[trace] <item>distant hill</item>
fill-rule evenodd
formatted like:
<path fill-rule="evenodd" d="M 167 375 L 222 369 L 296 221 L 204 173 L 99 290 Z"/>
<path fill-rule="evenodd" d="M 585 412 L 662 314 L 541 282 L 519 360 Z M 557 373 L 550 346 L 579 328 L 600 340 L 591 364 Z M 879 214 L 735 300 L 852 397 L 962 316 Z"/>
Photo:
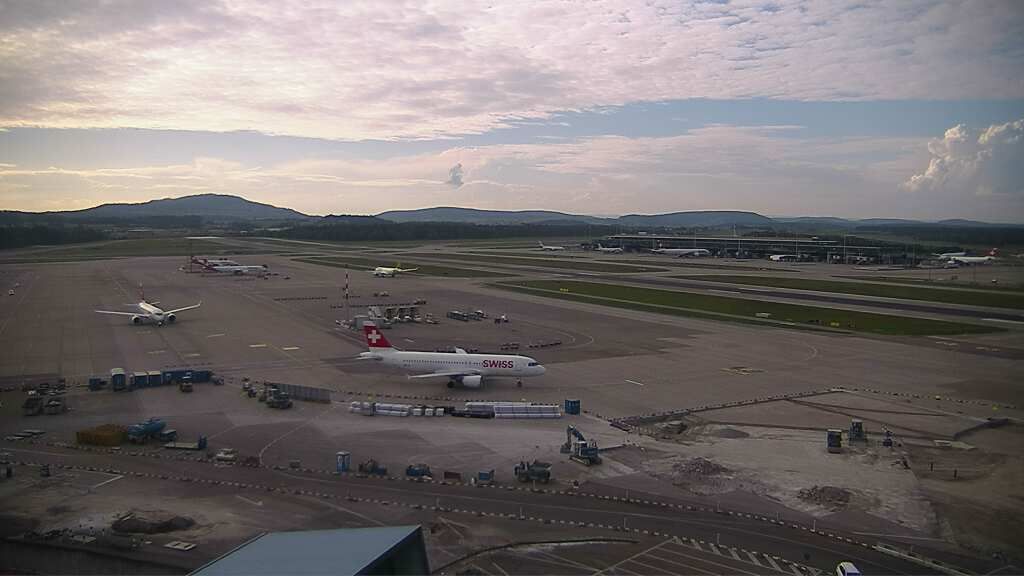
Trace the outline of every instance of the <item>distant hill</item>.
<path fill-rule="evenodd" d="M 770 226 L 774 223 L 772 219 L 752 212 L 734 211 L 693 211 L 651 215 L 627 215 L 619 218 L 614 222 L 628 226 L 675 227 L 712 227 L 737 226 Z"/>
<path fill-rule="evenodd" d="M 106 204 L 82 210 L 44 213 L 51 215 L 56 215 L 73 220 L 127 219 L 148 217 L 197 215 L 210 220 L 302 220 L 313 218 L 294 210 L 251 201 L 237 196 L 214 194 L 202 194 L 177 198 L 167 198 L 132 204 L 128 203 Z"/>
<path fill-rule="evenodd" d="M 569 214 L 560 212 L 540 210 L 514 211 L 486 210 L 454 207 L 437 207 L 413 210 L 397 210 L 384 212 L 377 215 L 378 218 L 395 222 L 449 222 L 483 224 L 518 224 L 551 222 L 566 223 L 592 223 L 597 224 L 614 223 L 614 221 L 590 216 Z"/>

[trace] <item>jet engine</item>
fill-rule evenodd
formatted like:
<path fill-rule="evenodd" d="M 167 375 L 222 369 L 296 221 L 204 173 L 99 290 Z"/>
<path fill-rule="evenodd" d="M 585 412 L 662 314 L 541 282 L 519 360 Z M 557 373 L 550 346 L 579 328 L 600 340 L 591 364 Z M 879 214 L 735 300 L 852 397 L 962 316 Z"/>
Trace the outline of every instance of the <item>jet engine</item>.
<path fill-rule="evenodd" d="M 471 388 L 476 389 L 481 387 L 482 383 L 482 376 L 478 375 L 472 375 L 470 376 L 463 376 L 461 380 L 461 384 L 466 388 Z"/>
<path fill-rule="evenodd" d="M 137 325 L 141 324 L 143 320 L 141 316 L 135 315 L 131 317 L 131 321 L 133 325 Z"/>
<path fill-rule="evenodd" d="M 167 314 L 165 317 L 165 321 L 168 323 L 174 323 L 176 319 L 176 318 L 175 314 Z"/>

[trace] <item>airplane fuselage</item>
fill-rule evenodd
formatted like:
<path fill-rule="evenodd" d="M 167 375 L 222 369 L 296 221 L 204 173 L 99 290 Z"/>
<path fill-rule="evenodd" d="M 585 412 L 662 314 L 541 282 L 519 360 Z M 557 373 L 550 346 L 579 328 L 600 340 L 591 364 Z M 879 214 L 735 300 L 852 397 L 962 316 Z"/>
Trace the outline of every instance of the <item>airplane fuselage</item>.
<path fill-rule="evenodd" d="M 458 371 L 477 372 L 480 376 L 501 377 L 520 377 L 537 376 L 545 373 L 546 369 L 535 360 L 529 357 L 518 355 L 480 354 L 436 352 L 404 351 L 391 349 L 389 350 L 377 350 L 361 353 L 361 357 L 379 360 L 385 365 L 398 367 L 410 372 L 426 374 L 437 372 L 449 372 Z"/>
<path fill-rule="evenodd" d="M 691 249 L 669 248 L 652 249 L 652 253 L 668 255 L 679 257 L 696 257 L 709 256 L 711 251 L 704 249 Z"/>

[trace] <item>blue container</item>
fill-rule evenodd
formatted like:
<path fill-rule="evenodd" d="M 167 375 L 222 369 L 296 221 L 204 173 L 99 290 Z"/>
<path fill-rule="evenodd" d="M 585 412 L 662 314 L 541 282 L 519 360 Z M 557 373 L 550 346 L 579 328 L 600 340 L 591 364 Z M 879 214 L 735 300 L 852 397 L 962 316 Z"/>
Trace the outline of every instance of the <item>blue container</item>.
<path fill-rule="evenodd" d="M 159 371 L 148 371 L 148 386 L 153 387 L 160 386 L 163 381 L 162 373 Z"/>
<path fill-rule="evenodd" d="M 581 414 L 581 401 L 578 399 L 566 399 L 564 402 L 564 411 L 566 414 L 577 415 Z"/>
<path fill-rule="evenodd" d="M 105 386 L 106 382 L 102 379 L 98 377 L 90 377 L 88 383 L 88 387 L 90 391 L 97 391 L 101 389 Z"/>
<path fill-rule="evenodd" d="M 344 451 L 340 451 L 336 453 L 336 469 L 338 473 L 344 473 L 350 471 L 351 457 L 351 453 Z"/>
<path fill-rule="evenodd" d="M 210 381 L 212 377 L 212 371 L 208 370 L 196 370 L 192 372 L 192 381 L 195 383 L 205 383 Z"/>

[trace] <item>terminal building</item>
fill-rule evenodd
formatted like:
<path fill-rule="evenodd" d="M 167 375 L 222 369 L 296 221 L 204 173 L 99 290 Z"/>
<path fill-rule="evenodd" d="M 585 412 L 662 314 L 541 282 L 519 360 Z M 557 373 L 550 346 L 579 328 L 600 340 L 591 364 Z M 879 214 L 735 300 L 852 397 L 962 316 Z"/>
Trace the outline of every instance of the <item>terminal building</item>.
<path fill-rule="evenodd" d="M 601 242 L 604 247 L 621 246 L 625 251 L 644 252 L 659 248 L 692 248 L 708 250 L 713 257 L 745 258 L 767 258 L 774 255 L 791 255 L 793 260 L 829 262 L 880 262 L 882 258 L 882 248 L 877 246 L 847 245 L 835 240 L 822 240 L 815 237 L 808 238 L 717 236 L 701 236 L 640 234 L 621 234 L 609 236 Z"/>
<path fill-rule="evenodd" d="M 424 540 L 420 526 L 403 526 L 265 533 L 252 539 L 195 571 L 190 576 L 278 576 L 282 575 L 323 576 L 430 574 Z"/>

